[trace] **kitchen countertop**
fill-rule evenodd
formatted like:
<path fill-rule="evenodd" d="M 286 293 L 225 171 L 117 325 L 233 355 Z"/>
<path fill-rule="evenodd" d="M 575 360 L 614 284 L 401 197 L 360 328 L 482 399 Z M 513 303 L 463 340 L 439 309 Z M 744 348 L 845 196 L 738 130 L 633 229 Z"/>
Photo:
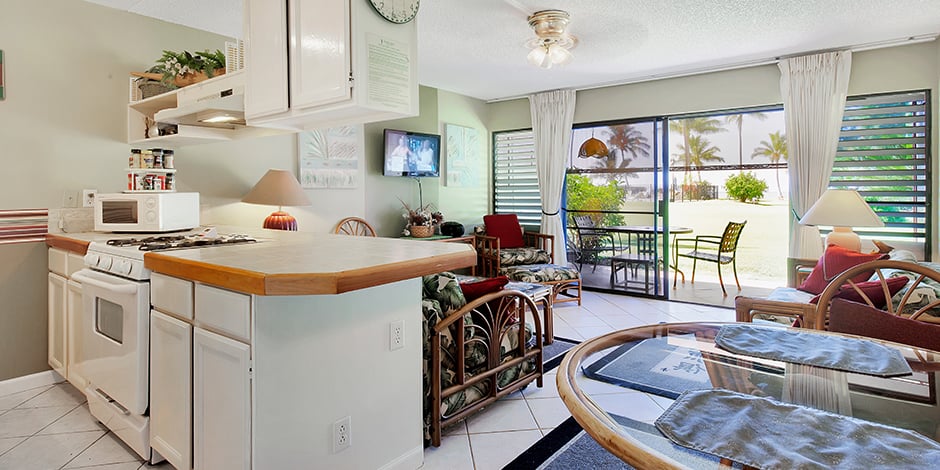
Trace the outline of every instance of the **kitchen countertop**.
<path fill-rule="evenodd" d="M 476 255 L 471 245 L 460 243 L 430 243 L 422 241 L 375 237 L 364 237 L 219 226 L 218 233 L 244 233 L 259 239 L 257 243 L 220 246 L 146 253 L 144 257 L 146 267 L 154 272 L 205 283 L 241 292 L 260 295 L 310 295 L 337 294 L 418 277 L 424 275 L 471 266 L 476 263 Z M 66 234 L 47 235 L 47 245 L 83 253 L 89 242 L 123 237 L 141 237 L 133 234 L 90 233 Z"/>

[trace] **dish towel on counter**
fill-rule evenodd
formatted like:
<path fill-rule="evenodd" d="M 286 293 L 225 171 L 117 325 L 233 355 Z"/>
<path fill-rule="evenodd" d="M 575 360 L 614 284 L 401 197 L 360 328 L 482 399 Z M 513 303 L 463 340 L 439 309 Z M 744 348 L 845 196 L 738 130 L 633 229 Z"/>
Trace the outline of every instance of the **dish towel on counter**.
<path fill-rule="evenodd" d="M 763 469 L 902 468 L 940 468 L 940 444 L 915 432 L 770 399 L 720 389 L 688 391 L 682 394 L 655 423 L 656 428 L 676 444 Z"/>
<path fill-rule="evenodd" d="M 843 337 L 819 332 L 809 332 L 765 326 L 734 324 L 721 326 L 714 343 L 721 348 L 736 354 L 773 360 L 882 377 L 892 377 L 912 374 L 912 369 L 900 351 L 869 340 Z"/>

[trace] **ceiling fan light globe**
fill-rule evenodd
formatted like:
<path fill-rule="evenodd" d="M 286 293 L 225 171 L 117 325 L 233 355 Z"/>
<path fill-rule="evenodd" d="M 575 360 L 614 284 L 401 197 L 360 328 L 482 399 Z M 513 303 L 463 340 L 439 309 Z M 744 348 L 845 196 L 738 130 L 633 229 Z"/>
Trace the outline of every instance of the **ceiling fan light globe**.
<path fill-rule="evenodd" d="M 573 56 L 570 51 L 563 47 L 558 45 L 553 45 L 549 47 L 548 55 L 551 57 L 551 62 L 557 65 L 565 65 L 571 61 Z"/>
<path fill-rule="evenodd" d="M 543 62 L 548 55 L 543 47 L 537 46 L 531 50 L 527 56 L 527 60 L 530 64 L 534 66 L 541 67 Z"/>

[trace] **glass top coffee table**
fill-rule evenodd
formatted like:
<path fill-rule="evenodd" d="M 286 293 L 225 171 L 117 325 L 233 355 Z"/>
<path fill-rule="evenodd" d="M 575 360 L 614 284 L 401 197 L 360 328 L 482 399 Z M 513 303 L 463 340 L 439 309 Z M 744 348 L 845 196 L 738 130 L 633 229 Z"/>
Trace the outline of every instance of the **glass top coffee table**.
<path fill-rule="evenodd" d="M 790 454 L 829 455 L 829 447 L 852 448 L 850 435 L 869 435 L 872 430 L 889 433 L 901 452 L 919 458 L 940 458 L 940 413 L 936 380 L 940 365 L 940 354 L 894 343 L 812 330 L 781 328 L 744 323 L 672 323 L 625 329 L 588 340 L 569 351 L 556 374 L 559 394 L 574 418 L 599 444 L 624 461 L 638 468 L 695 468 L 707 463 L 745 463 L 756 467 L 800 464 L 788 460 Z M 840 343 L 883 348 L 886 356 L 896 358 L 894 366 L 906 367 L 910 372 L 868 370 L 864 356 L 882 357 L 869 352 L 847 356 L 850 371 L 860 364 L 866 373 L 849 372 L 836 365 L 797 364 L 792 357 L 769 359 L 749 350 L 730 353 L 733 331 L 750 332 L 754 325 L 776 335 L 788 335 L 780 344 L 790 344 L 790 338 L 817 344 Z M 628 419 L 613 414 L 598 403 L 610 403 L 591 395 L 604 387 L 623 387 L 654 395 L 658 403 L 672 403 L 652 427 L 647 422 L 633 427 Z M 825 360 L 840 353 L 815 355 L 812 348 L 796 347 L 796 355 L 821 356 Z M 756 456 L 741 442 L 763 446 Z M 716 437 L 706 437 L 717 425 L 724 431 Z M 859 442 L 862 456 L 871 443 Z M 745 403 L 743 408 L 724 409 Z M 757 341 L 757 349 L 767 345 Z M 839 459 L 827 464 L 838 466 Z M 705 442 L 695 441 L 700 434 Z"/>

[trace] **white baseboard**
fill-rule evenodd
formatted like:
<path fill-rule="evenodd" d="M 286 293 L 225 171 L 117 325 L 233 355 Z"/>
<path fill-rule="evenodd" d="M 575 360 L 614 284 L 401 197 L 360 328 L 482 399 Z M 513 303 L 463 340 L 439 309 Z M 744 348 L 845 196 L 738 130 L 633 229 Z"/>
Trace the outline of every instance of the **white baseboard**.
<path fill-rule="evenodd" d="M 381 467 L 380 470 L 407 470 L 418 468 L 422 466 L 424 462 L 424 449 L 423 445 L 419 445 L 386 464 Z"/>
<path fill-rule="evenodd" d="M 0 381 L 0 396 L 4 396 L 39 387 L 53 384 L 65 381 L 65 379 L 53 370 L 49 370 L 28 375 Z"/>

